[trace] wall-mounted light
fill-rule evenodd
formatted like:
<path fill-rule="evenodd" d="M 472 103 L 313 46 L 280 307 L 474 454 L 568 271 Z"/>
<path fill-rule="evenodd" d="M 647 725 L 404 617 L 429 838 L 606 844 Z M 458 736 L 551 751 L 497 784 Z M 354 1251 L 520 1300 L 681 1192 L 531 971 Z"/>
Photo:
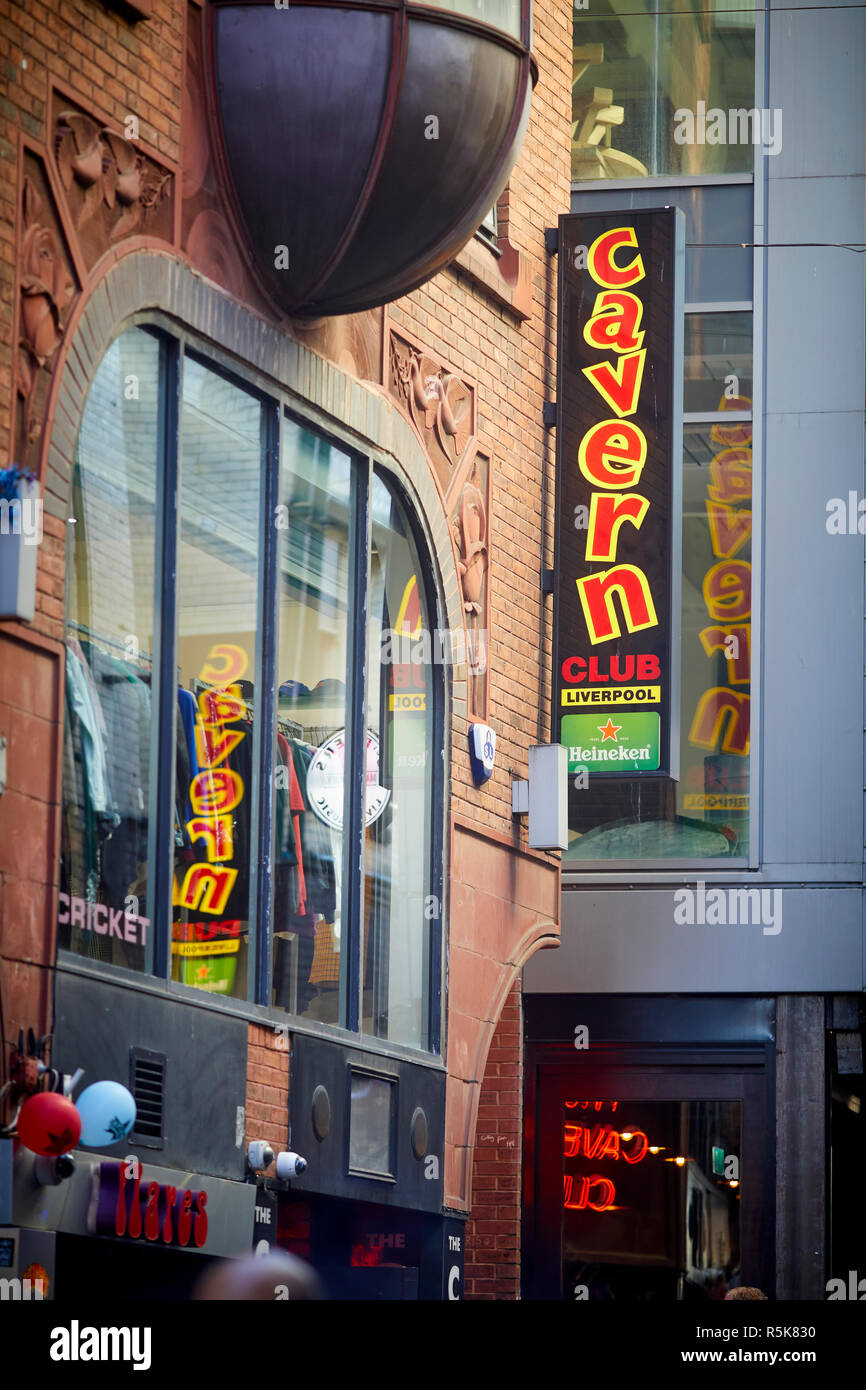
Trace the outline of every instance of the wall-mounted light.
<path fill-rule="evenodd" d="M 565 850 L 568 844 L 568 809 L 567 794 L 568 760 L 567 750 L 562 744 L 535 745 L 529 749 L 529 781 L 512 781 L 512 814 L 516 816 L 528 814 L 528 841 L 531 848 Z"/>

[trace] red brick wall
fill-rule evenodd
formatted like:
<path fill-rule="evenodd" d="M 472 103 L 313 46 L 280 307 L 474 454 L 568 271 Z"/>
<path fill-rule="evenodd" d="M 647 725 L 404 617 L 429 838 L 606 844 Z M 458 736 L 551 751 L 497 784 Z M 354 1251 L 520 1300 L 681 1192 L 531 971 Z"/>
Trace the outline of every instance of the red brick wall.
<path fill-rule="evenodd" d="M 467 1298 L 502 1301 L 520 1298 L 520 1255 L 523 1050 L 521 993 L 519 979 L 509 994 L 491 1045 L 481 1091 L 472 1175 L 472 1213 L 467 1225 L 465 1252 L 465 1289 Z"/>
<path fill-rule="evenodd" d="M 287 1044 L 288 1038 L 277 1034 L 272 1027 L 250 1024 L 248 1035 L 248 1050 L 245 1148 L 253 1140 L 266 1140 L 276 1153 L 287 1147 L 288 1133 L 289 1053 L 285 1046 L 278 1047 L 276 1043 Z M 268 1176 L 274 1176 L 274 1168 L 268 1169 Z"/>

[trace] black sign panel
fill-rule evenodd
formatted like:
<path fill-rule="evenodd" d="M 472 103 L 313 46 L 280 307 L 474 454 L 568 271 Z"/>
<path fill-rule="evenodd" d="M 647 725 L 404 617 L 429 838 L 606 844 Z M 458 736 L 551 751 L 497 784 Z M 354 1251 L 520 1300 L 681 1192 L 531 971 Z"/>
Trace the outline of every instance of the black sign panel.
<path fill-rule="evenodd" d="M 253 1249 L 256 1254 L 265 1255 L 277 1248 L 278 1199 L 275 1194 L 263 1186 L 257 1186 L 254 1216 L 253 1239 Z"/>
<path fill-rule="evenodd" d="M 679 739 L 680 496 L 682 403 L 682 276 L 685 217 L 675 208 L 565 216 L 559 222 L 559 304 L 557 450 L 557 592 L 553 728 L 568 751 L 572 777 L 677 777 Z"/>

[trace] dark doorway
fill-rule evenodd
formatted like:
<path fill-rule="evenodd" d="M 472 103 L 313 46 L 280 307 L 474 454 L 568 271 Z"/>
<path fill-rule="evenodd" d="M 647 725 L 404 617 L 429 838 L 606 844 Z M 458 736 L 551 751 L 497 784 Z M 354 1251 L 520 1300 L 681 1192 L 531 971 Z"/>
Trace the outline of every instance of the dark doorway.
<path fill-rule="evenodd" d="M 772 1083 L 767 1042 L 721 1043 L 676 1041 L 676 1010 L 667 1005 L 664 1043 L 659 1039 L 661 1010 L 643 1012 L 645 1039 L 610 1040 L 623 1000 L 569 1001 L 558 995 L 554 1009 L 541 1012 L 538 995 L 527 1012 L 524 1183 L 523 1296 L 530 1299 L 639 1302 L 714 1301 L 739 1284 L 756 1285 L 772 1296 L 774 1219 L 773 1197 L 774 1141 Z M 576 1048 L 573 1025 L 608 1003 L 607 1029 L 598 1018 L 589 1029 L 590 1047 Z M 569 1048 L 549 1035 L 562 1031 L 573 1040 Z M 708 1009 L 704 1025 L 712 1029 L 713 1008 Z M 533 1031 L 548 1034 L 544 1041 L 532 1039 Z"/>

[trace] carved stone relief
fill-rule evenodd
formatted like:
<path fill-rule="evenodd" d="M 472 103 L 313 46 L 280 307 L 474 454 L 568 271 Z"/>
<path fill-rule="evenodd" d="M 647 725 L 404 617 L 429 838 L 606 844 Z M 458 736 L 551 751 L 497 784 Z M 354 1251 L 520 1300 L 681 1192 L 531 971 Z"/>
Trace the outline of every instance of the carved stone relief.
<path fill-rule="evenodd" d="M 389 334 L 388 389 L 408 413 L 424 446 L 444 496 L 475 432 L 475 410 L 474 389 L 441 363 L 392 329 Z"/>
<path fill-rule="evenodd" d="M 89 269 L 110 248 L 130 235 L 148 235 L 172 242 L 172 208 L 174 180 L 171 172 L 141 151 L 135 139 L 101 124 L 96 118 L 66 104 L 54 114 L 54 157 L 84 261 Z M 65 100 L 55 93 L 55 108 Z"/>
<path fill-rule="evenodd" d="M 70 307 L 79 288 L 43 164 L 28 150 L 25 155 L 23 184 L 21 196 L 21 225 L 19 259 L 19 325 L 17 351 L 16 389 L 17 396 L 15 461 L 22 466 L 33 467 L 41 433 L 44 402 L 58 349 L 61 343 Z"/>
<path fill-rule="evenodd" d="M 487 719 L 487 662 L 489 646 L 489 574 L 490 494 L 491 480 L 490 461 L 482 453 L 476 453 L 462 484 L 455 489 L 455 503 L 450 514 L 450 523 L 458 559 L 458 570 L 467 636 L 467 663 L 470 713 L 482 719 Z"/>

